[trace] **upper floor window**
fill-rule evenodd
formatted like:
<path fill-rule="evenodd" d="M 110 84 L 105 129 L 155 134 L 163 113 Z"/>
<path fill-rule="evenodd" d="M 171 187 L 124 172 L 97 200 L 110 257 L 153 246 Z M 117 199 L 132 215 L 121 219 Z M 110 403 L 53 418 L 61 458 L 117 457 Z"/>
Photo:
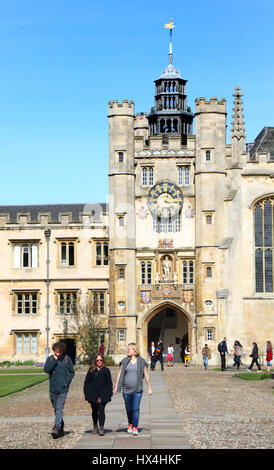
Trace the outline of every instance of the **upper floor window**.
<path fill-rule="evenodd" d="M 93 313 L 96 314 L 104 314 L 105 312 L 105 293 L 104 291 L 101 291 L 97 292 L 93 292 Z"/>
<path fill-rule="evenodd" d="M 153 231 L 159 233 L 163 233 L 180 232 L 181 228 L 181 221 L 180 214 L 178 214 L 177 217 L 162 218 L 158 217 L 154 217 L 153 220 Z"/>
<path fill-rule="evenodd" d="M 206 157 L 206 161 L 210 161 L 211 159 L 211 153 L 208 149 L 205 153 Z"/>
<path fill-rule="evenodd" d="M 152 167 L 143 167 L 142 170 L 142 185 L 145 186 L 150 185 L 148 186 L 153 186 L 154 182 L 154 168 Z"/>
<path fill-rule="evenodd" d="M 38 299 L 37 293 L 21 292 L 23 293 L 17 293 L 15 294 L 16 298 L 16 313 L 19 315 L 37 315 Z"/>
<path fill-rule="evenodd" d="M 151 284 L 152 280 L 152 265 L 151 261 L 146 261 L 148 262 L 142 261 L 141 264 L 141 284 Z"/>
<path fill-rule="evenodd" d="M 256 288 L 256 292 L 269 293 L 274 291 L 273 278 L 273 266 L 274 244 L 274 196 L 261 201 L 260 201 L 255 205 L 254 212 L 254 221 L 255 231 L 254 235 L 255 241 L 255 268 Z"/>
<path fill-rule="evenodd" d="M 74 266 L 75 264 L 75 242 L 71 241 L 62 241 L 60 245 L 61 255 L 61 265 L 62 267 L 67 266 Z"/>
<path fill-rule="evenodd" d="M 183 284 L 193 284 L 194 282 L 194 262 L 193 260 L 187 261 L 189 260 L 184 260 L 183 263 Z"/>
<path fill-rule="evenodd" d="M 208 225 L 212 224 L 212 215 L 206 215 L 206 224 Z"/>
<path fill-rule="evenodd" d="M 96 242 L 96 264 L 97 266 L 104 265 L 108 265 L 108 242 L 104 241 L 100 241 Z"/>
<path fill-rule="evenodd" d="M 190 183 L 190 167 L 189 165 L 187 166 L 179 166 L 178 169 L 178 184 L 181 185 L 189 185 Z"/>
<path fill-rule="evenodd" d="M 121 152 L 119 152 L 118 155 L 118 159 L 119 163 L 123 163 L 124 159 L 124 154 Z"/>
<path fill-rule="evenodd" d="M 125 269 L 123 268 L 119 268 L 119 279 L 125 279 Z"/>
<path fill-rule="evenodd" d="M 206 268 L 206 276 L 207 278 L 211 278 L 212 276 L 212 268 L 208 266 Z"/>
<path fill-rule="evenodd" d="M 59 313 L 62 314 L 76 314 L 77 312 L 77 292 L 60 292 L 58 293 L 58 297 Z"/>
<path fill-rule="evenodd" d="M 27 243 L 21 242 L 23 243 L 18 243 L 14 244 L 13 248 L 14 260 L 14 268 L 37 268 L 38 266 L 38 244 L 29 242 Z"/>

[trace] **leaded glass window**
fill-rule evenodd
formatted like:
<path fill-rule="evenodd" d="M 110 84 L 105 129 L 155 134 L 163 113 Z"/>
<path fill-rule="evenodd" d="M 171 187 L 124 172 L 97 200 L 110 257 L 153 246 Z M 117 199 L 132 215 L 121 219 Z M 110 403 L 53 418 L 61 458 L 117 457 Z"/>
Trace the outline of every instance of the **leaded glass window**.
<path fill-rule="evenodd" d="M 274 196 L 260 201 L 255 205 L 254 214 L 254 219 L 255 231 L 254 235 L 255 241 L 255 277 L 256 281 L 255 284 L 256 292 L 261 293 L 269 293 L 273 292 L 273 261 L 274 239 L 273 235 L 274 231 Z"/>

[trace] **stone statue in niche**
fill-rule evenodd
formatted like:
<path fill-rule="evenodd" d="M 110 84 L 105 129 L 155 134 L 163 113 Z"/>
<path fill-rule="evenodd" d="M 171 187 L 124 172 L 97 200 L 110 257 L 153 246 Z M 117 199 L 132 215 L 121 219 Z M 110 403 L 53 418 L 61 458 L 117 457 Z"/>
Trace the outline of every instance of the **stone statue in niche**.
<path fill-rule="evenodd" d="M 163 261 L 162 267 L 163 269 L 163 278 L 165 281 L 169 281 L 171 278 L 171 262 L 167 255 Z"/>

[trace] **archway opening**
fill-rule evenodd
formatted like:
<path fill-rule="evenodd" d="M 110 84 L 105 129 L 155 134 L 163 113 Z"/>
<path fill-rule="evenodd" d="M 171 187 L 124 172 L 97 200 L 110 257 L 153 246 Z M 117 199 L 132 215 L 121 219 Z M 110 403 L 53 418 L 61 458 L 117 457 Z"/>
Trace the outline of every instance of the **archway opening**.
<path fill-rule="evenodd" d="M 76 353 L 76 344 L 75 339 L 71 338 L 62 338 L 61 340 L 66 346 L 66 353 L 71 359 L 74 365 L 75 365 Z"/>
<path fill-rule="evenodd" d="M 181 348 L 185 341 L 188 341 L 188 319 L 182 312 L 174 308 L 167 306 L 156 313 L 150 320 L 147 325 L 148 331 L 147 335 L 148 343 L 148 348 L 153 340 L 156 345 L 160 338 L 163 342 L 164 352 L 165 354 L 169 345 L 173 343 L 174 349 L 174 362 L 182 362 Z"/>

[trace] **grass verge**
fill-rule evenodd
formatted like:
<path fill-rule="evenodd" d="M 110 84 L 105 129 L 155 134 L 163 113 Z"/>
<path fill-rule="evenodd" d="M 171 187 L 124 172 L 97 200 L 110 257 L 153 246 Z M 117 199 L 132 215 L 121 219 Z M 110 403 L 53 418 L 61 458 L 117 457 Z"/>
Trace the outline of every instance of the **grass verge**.
<path fill-rule="evenodd" d="M 37 368 L 35 369 L 4 369 L 0 370 L 0 375 L 5 374 L 28 374 L 26 373 L 37 374 L 44 373 L 44 372 L 43 368 Z"/>
<path fill-rule="evenodd" d="M 272 374 L 270 373 L 254 373 L 250 372 L 252 373 L 242 373 L 236 374 L 233 376 L 242 379 L 251 381 L 255 381 L 267 379 L 270 379 Z"/>
<path fill-rule="evenodd" d="M 48 376 L 37 375 L 23 376 L 18 375 L 16 376 L 0 376 L 0 398 L 8 395 L 28 388 L 45 381 L 48 380 Z"/>

